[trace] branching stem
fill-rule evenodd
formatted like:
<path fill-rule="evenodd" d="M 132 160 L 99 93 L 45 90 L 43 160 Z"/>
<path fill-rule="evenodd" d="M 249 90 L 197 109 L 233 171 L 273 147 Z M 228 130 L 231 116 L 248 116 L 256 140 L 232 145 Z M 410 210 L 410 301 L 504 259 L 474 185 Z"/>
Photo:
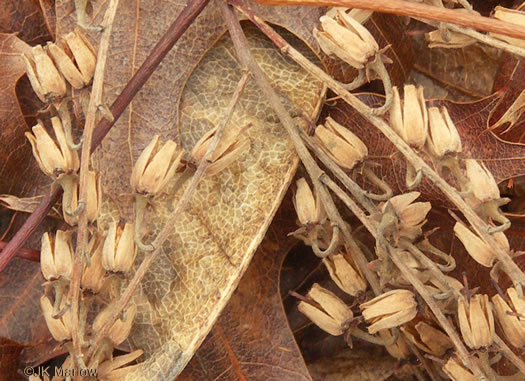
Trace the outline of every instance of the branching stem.
<path fill-rule="evenodd" d="M 97 55 L 97 59 L 93 82 L 87 114 L 84 128 L 79 179 L 79 204 L 87 202 L 88 196 L 88 177 L 91 149 L 91 145 L 93 134 L 96 124 L 98 106 L 102 103 L 105 68 L 107 60 L 113 23 L 118 8 L 119 0 L 111 0 L 107 7 L 103 22 L 103 32 L 102 32 Z M 73 359 L 77 366 L 84 364 L 81 345 L 83 340 L 81 336 L 82 331 L 79 323 L 80 303 L 80 286 L 84 257 L 87 250 L 89 236 L 87 206 L 80 211 L 77 233 L 76 248 L 72 274 L 68 298 L 68 304 L 71 304 L 72 318 Z"/>
<path fill-rule="evenodd" d="M 320 180 L 324 173 L 315 161 L 306 147 L 292 118 L 281 102 L 279 97 L 254 59 L 249 50 L 248 44 L 238 20 L 233 13 L 230 7 L 221 0 L 217 2 L 229 31 L 239 62 L 250 71 L 255 81 L 277 115 L 293 143 L 297 153 L 307 170 L 330 220 L 340 228 L 346 243 L 355 262 L 369 283 L 376 294 L 380 294 L 380 286 L 376 275 L 368 268 L 366 258 L 352 236 L 349 228 L 340 215 L 334 202 L 326 187 Z"/>
<path fill-rule="evenodd" d="M 146 254 L 145 258 L 136 271 L 132 279 L 116 304 L 111 314 L 109 314 L 105 323 L 100 331 L 96 333 L 93 343 L 88 352 L 88 358 L 91 358 L 112 326 L 131 299 L 137 288 L 155 259 L 162 251 L 162 245 L 171 234 L 181 213 L 185 210 L 193 196 L 200 181 L 205 175 L 210 164 L 210 160 L 221 138 L 226 127 L 229 123 L 235 108 L 242 94 L 250 75 L 245 71 L 239 82 L 230 102 L 228 108 L 228 112 L 226 116 L 218 127 L 208 149 L 186 189 L 166 222 L 163 228 L 151 244 L 154 250 Z"/>
<path fill-rule="evenodd" d="M 503 340 L 497 335 L 495 335 L 494 342 L 499 348 L 502 351 L 503 355 L 517 367 L 521 373 L 521 374 L 525 374 L 525 362 L 511 350 Z"/>
<path fill-rule="evenodd" d="M 413 167 L 419 169 L 423 175 L 430 179 L 463 214 L 482 239 L 490 245 L 497 259 L 502 262 L 504 269 L 512 280 L 515 286 L 525 285 L 525 275 L 512 259 L 507 251 L 499 245 L 489 232 L 490 228 L 463 199 L 457 190 L 449 184 L 409 147 L 390 127 L 384 120 L 374 115 L 369 107 L 358 99 L 355 95 L 349 92 L 322 70 L 307 59 L 299 52 L 291 46 L 272 28 L 237 0 L 230 0 L 242 12 L 265 34 L 269 37 L 285 56 L 290 57 L 307 71 L 324 82 L 337 94 L 372 124 L 381 131 L 386 138 L 391 141 Z"/>

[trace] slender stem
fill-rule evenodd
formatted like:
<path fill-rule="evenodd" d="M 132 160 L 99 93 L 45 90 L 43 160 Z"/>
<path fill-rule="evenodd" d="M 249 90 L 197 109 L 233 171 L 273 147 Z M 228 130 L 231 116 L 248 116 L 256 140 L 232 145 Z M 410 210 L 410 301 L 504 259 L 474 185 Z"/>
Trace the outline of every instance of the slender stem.
<path fill-rule="evenodd" d="M 384 201 L 388 200 L 393 196 L 393 192 L 386 182 L 379 178 L 372 169 L 365 164 L 363 170 L 363 174 L 371 183 L 375 185 L 382 190 L 383 190 L 383 194 L 375 194 L 371 192 L 367 191 L 366 196 L 371 199 L 379 201 Z"/>
<path fill-rule="evenodd" d="M 311 74 L 320 79 L 351 106 L 361 113 L 365 118 L 383 133 L 387 139 L 391 141 L 413 167 L 418 169 L 433 182 L 464 215 L 482 239 L 492 248 L 495 255 L 502 263 L 507 273 L 515 285 L 525 284 L 525 275 L 512 259 L 507 251 L 499 245 L 489 232 L 490 228 L 463 199 L 455 188 L 450 185 L 441 177 L 402 140 L 390 127 L 384 120 L 374 115 L 369 107 L 358 99 L 355 95 L 347 91 L 341 85 L 322 70 L 305 58 L 302 54 L 292 47 L 274 30 L 260 18 L 236 0 L 231 0 L 248 18 L 280 48 L 283 54 L 290 57 Z"/>
<path fill-rule="evenodd" d="M 367 82 L 366 73 L 364 69 L 360 69 L 357 76 L 349 83 L 341 83 L 341 85 L 345 87 L 348 91 L 351 91 L 356 89 L 361 86 Z"/>
<path fill-rule="evenodd" d="M 455 330 L 449 322 L 434 299 L 421 281 L 417 277 L 410 268 L 406 265 L 396 249 L 390 248 L 389 252 L 394 263 L 400 270 L 405 278 L 410 282 L 432 311 L 438 322 L 445 331 L 453 343 L 461 360 L 471 369 L 476 377 L 480 380 L 486 378 L 477 363 L 472 360 L 468 351 Z"/>
<path fill-rule="evenodd" d="M 39 262 L 40 260 L 40 251 L 27 248 L 23 247 L 24 248 L 20 248 L 16 253 L 16 257 L 35 262 Z M 0 249 L 1 249 L 5 248 L 8 244 L 7 242 L 1 241 L 0 242 Z"/>
<path fill-rule="evenodd" d="M 91 149 L 92 136 L 96 125 L 96 121 L 98 106 L 102 104 L 104 77 L 113 23 L 118 8 L 119 0 L 111 0 L 106 10 L 102 25 L 104 29 L 102 33 L 97 54 L 97 59 L 90 99 L 84 128 L 79 180 L 79 204 L 85 204 L 84 208 L 80 213 L 77 234 L 75 257 L 74 262 L 68 297 L 71 304 L 72 320 L 73 358 L 77 366 L 83 364 L 82 357 L 82 337 L 80 337 L 79 315 L 80 301 L 80 285 L 83 265 L 84 255 L 87 250 L 89 232 L 88 229 L 87 201 L 88 197 L 88 177 Z"/>
<path fill-rule="evenodd" d="M 92 152 L 100 144 L 102 140 L 123 113 L 126 108 L 166 55 L 208 3 L 210 0 L 191 0 L 181 12 L 155 46 L 151 52 L 111 106 L 110 110 L 114 117 L 113 122 L 105 119 L 99 122 L 93 136 L 91 147 Z M 36 229 L 49 212 L 53 206 L 60 198 L 62 192 L 61 188 L 56 188 L 42 198 L 40 203 L 5 247 L 0 253 L 0 273 L 5 268 L 11 259 Z"/>
<path fill-rule="evenodd" d="M 496 373 L 492 367 L 491 367 L 489 359 L 489 352 L 487 351 L 480 351 L 477 355 L 477 359 L 475 356 L 472 360 L 479 364 L 480 368 L 484 371 L 487 376 L 489 381 L 497 381 L 498 377 Z"/>
<path fill-rule="evenodd" d="M 393 335 L 388 339 L 383 339 L 379 336 L 375 336 L 368 333 L 362 330 L 357 327 L 350 328 L 350 334 L 355 337 L 373 344 L 384 346 L 388 346 L 393 344 L 397 341 L 399 333 Z"/>
<path fill-rule="evenodd" d="M 354 8 L 371 10 L 377 12 L 407 16 L 424 18 L 432 20 L 446 22 L 483 31 L 497 33 L 512 37 L 525 39 L 525 27 L 519 25 L 501 21 L 497 19 L 485 17 L 472 13 L 459 12 L 455 10 L 418 3 L 400 0 L 256 0 L 263 4 L 286 5 L 292 5 L 297 6 L 301 5 Z"/>
<path fill-rule="evenodd" d="M 384 104 L 382 106 L 372 109 L 372 113 L 377 116 L 381 115 L 388 111 L 391 105 L 393 97 L 393 92 L 392 83 L 388 72 L 384 64 L 381 54 L 378 54 L 374 62 L 368 66 L 375 71 L 379 76 L 384 86 L 385 98 Z"/>
<path fill-rule="evenodd" d="M 411 339 L 406 338 L 405 341 L 406 344 L 409 348 L 416 356 L 419 361 L 423 366 L 425 370 L 430 377 L 432 381 L 441 381 L 442 379 L 438 376 L 436 371 L 431 362 L 424 356 L 416 345 L 412 343 Z M 424 376 L 419 379 L 426 380 Z M 415 371 L 419 370 L 418 366 Z"/>
<path fill-rule="evenodd" d="M 315 255 L 321 258 L 325 258 L 331 255 L 336 253 L 340 245 L 339 240 L 339 229 L 337 225 L 334 225 L 331 240 L 329 245 L 327 249 L 321 250 L 318 245 L 317 236 L 312 242 L 312 249 Z"/>
<path fill-rule="evenodd" d="M 338 212 L 334 202 L 325 186 L 321 183 L 320 178 L 324 172 L 320 169 L 303 142 L 292 118 L 281 102 L 279 96 L 271 86 L 268 81 L 265 75 L 255 61 L 249 50 L 247 42 L 238 20 L 234 15 L 230 6 L 220 0 L 217 3 L 220 9 L 231 36 L 234 47 L 239 61 L 250 70 L 255 81 L 277 115 L 293 143 L 297 153 L 307 170 L 312 180 L 314 186 L 320 198 L 331 221 L 337 225 L 342 232 L 351 254 L 355 262 L 368 281 L 375 293 L 380 293 L 380 286 L 376 275 L 368 268 L 366 258 L 354 240 L 348 227 Z"/>
<path fill-rule="evenodd" d="M 88 352 L 88 359 L 96 352 L 98 347 L 122 311 L 128 304 L 140 283 L 151 265 L 156 258 L 162 251 L 162 245 L 172 232 L 180 215 L 187 207 L 200 181 L 205 175 L 210 164 L 209 160 L 217 147 L 225 129 L 229 123 L 234 110 L 242 94 L 247 82 L 250 77 L 249 73 L 244 72 L 233 95 L 228 107 L 228 113 L 219 126 L 208 149 L 191 180 L 160 233 L 156 237 L 152 244 L 154 250 L 147 254 L 135 273 L 132 279 L 116 304 L 112 312 L 108 317 L 101 330 L 97 332 L 93 343 Z"/>
<path fill-rule="evenodd" d="M 501 338 L 497 335 L 495 335 L 494 338 L 494 342 L 500 349 L 503 353 L 503 355 L 517 367 L 522 374 L 525 374 L 525 365 L 524 361 L 513 352 Z"/>
<path fill-rule="evenodd" d="M 363 224 L 369 231 L 375 231 L 377 228 L 373 221 L 366 216 L 364 212 L 357 204 L 344 190 L 339 187 L 339 185 L 328 176 L 324 173 L 321 178 L 321 181 L 328 186 L 329 189 L 342 201 Z"/>
<path fill-rule="evenodd" d="M 462 27 L 449 23 L 445 23 L 441 25 L 443 25 L 450 30 L 459 33 L 463 34 L 476 40 L 487 45 L 503 50 L 521 57 L 525 57 L 525 49 L 495 38 L 489 35 L 484 34 L 469 28 Z M 427 24 L 437 27 L 438 25 L 437 23 L 429 21 L 428 19 L 422 19 L 418 18 L 418 20 Z"/>
<path fill-rule="evenodd" d="M 405 240 L 400 240 L 400 247 L 407 250 L 419 261 L 426 267 L 437 280 L 440 283 L 449 287 L 449 290 L 442 290 L 445 292 L 451 291 L 455 297 L 459 297 L 461 295 L 459 291 L 450 286 L 447 278 L 432 260 L 427 257 L 421 250 L 412 243 Z"/>

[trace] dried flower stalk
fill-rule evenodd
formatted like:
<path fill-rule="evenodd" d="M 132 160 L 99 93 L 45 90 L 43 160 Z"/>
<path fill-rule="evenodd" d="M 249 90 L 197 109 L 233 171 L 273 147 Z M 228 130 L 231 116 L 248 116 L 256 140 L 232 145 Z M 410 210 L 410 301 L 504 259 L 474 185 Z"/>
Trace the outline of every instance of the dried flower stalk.
<path fill-rule="evenodd" d="M 415 153 L 382 119 L 374 115 L 370 108 L 359 100 L 356 96 L 349 92 L 340 84 L 323 71 L 309 61 L 299 52 L 291 46 L 267 24 L 235 0 L 230 1 L 253 22 L 265 34 L 273 41 L 283 54 L 291 58 L 307 71 L 324 82 L 337 94 L 358 111 L 387 137 L 414 167 L 417 168 L 435 184 L 464 215 L 480 236 L 493 248 L 496 258 L 502 262 L 503 266 L 515 285 L 520 286 L 525 283 L 525 275 L 514 262 L 508 253 L 499 245 L 489 232 L 491 229 L 462 198 L 457 190 L 450 185 Z M 315 172 L 310 173 L 315 176 Z"/>
<path fill-rule="evenodd" d="M 119 0 L 111 0 L 108 5 L 102 25 L 104 29 L 101 35 L 97 57 L 92 89 L 84 129 L 80 168 L 79 189 L 79 204 L 86 205 L 88 198 L 89 166 L 93 133 L 96 123 L 98 107 L 102 105 L 103 88 L 105 68 L 108 54 L 109 46 L 113 23 L 118 8 Z M 83 264 L 84 253 L 87 252 L 88 244 L 88 211 L 85 207 L 80 213 L 79 218 L 75 258 L 69 296 L 73 319 L 72 324 L 74 333 L 81 331 L 79 326 L 80 300 L 80 287 Z M 80 339 L 76 333 L 73 337 L 73 360 L 77 366 L 84 363 Z"/>

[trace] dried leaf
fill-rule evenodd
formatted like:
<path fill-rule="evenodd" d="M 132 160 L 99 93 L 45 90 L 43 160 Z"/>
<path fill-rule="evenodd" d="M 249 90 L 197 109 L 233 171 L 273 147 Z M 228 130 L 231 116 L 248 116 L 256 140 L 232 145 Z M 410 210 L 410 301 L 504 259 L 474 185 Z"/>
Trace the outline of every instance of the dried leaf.
<path fill-rule="evenodd" d="M 0 90 L 0 118 L 2 125 L 0 132 L 0 139 L 2 143 L 0 150 L 0 193 L 7 193 L 19 196 L 32 196 L 38 193 L 38 187 L 43 181 L 47 182 L 32 157 L 30 145 L 24 135 L 26 128 L 25 120 L 16 97 L 15 88 L 18 81 L 25 73 L 25 66 L 20 54 L 29 52 L 30 47 L 13 34 L 0 34 L 0 79 L 3 84 Z M 22 168 L 19 163 L 27 163 Z"/>
<path fill-rule="evenodd" d="M 0 366 L 1 378 L 5 380 L 16 380 L 21 379 L 20 375 L 17 372 L 18 365 L 20 361 L 20 355 L 24 347 L 21 345 L 13 341 L 3 337 L 0 337 Z"/>
<path fill-rule="evenodd" d="M 48 341 L 51 336 L 48 330 L 40 310 L 39 303 L 39 299 L 42 294 L 41 284 L 45 281 L 40 272 L 40 264 L 16 258 L 15 257 L 1 274 L 0 272 L 0 293 L 2 300 L 0 304 L 0 336 L 5 337 L 24 345 L 30 345 L 40 342 Z"/>
<path fill-rule="evenodd" d="M 150 362 L 181 356 L 171 367 L 182 366 L 195 349 L 195 338 L 204 337 L 229 295 L 263 235 L 271 217 L 292 177 L 296 161 L 291 144 L 267 103 L 259 97 L 258 88 L 250 81 L 233 115 L 231 124 L 239 126 L 251 125 L 245 133 L 251 142 L 250 152 L 224 171 L 203 181 L 193 198 L 188 211 L 176 225 L 175 233 L 165 245 L 166 255 L 150 270 L 154 275 L 148 276 L 143 292 L 136 301 L 140 308 L 137 319 L 139 326 L 152 324 L 151 315 L 157 322 L 154 327 L 160 334 L 153 335 L 148 328 L 131 335 L 131 342 L 151 355 L 154 348 L 155 353 L 136 374 L 148 378 Z M 235 60 L 230 38 L 223 38 L 206 55 L 187 82 L 180 104 L 180 125 L 182 142 L 188 152 L 205 132 L 220 122 L 224 116 L 230 95 L 241 75 Z M 286 101 L 288 109 L 296 116 L 301 108 L 308 115 L 314 114 L 321 87 L 319 83 L 291 66 L 270 43 L 251 27 L 245 29 L 250 42 L 257 46 L 257 58 L 266 65 L 262 66 Z M 155 227 L 163 225 L 173 201 L 168 196 L 164 204 L 156 207 Z M 293 72 L 294 80 L 286 81 L 279 80 L 281 71 Z M 149 300 L 152 310 L 144 308 L 145 299 Z M 161 309 L 160 305 L 168 305 L 167 309 Z M 296 84 L 309 83 L 306 87 Z M 316 59 L 310 52 L 310 59 Z M 165 273 L 169 267 L 171 274 Z"/>
<path fill-rule="evenodd" d="M 18 38 L 24 41 L 30 45 L 42 44 L 51 39 L 51 31 L 48 27 L 46 21 L 42 8 L 39 6 L 38 1 L 32 0 L 3 0 L 0 9 L 0 33 L 16 33 Z"/>
<path fill-rule="evenodd" d="M 487 96 L 491 94 L 493 85 L 494 78 L 499 68 L 501 54 L 497 49 L 480 44 L 476 44 L 461 48 L 454 49 L 440 48 L 429 48 L 422 35 L 417 38 L 411 39 L 417 52 L 415 56 L 414 69 L 437 81 L 438 85 L 443 85 L 448 88 L 452 94 L 457 91 L 465 95 L 476 98 Z M 450 95 L 447 95 L 447 99 L 450 99 Z"/>
<path fill-rule="evenodd" d="M 235 292 L 208 336 L 178 379 L 183 380 L 259 380 L 311 380 L 308 372 L 289 326 L 282 305 L 279 287 L 279 279 L 282 263 L 289 250 L 297 241 L 286 234 L 296 228 L 294 223 L 295 216 L 289 197 L 287 197 L 269 228 L 265 238 L 261 244 Z"/>

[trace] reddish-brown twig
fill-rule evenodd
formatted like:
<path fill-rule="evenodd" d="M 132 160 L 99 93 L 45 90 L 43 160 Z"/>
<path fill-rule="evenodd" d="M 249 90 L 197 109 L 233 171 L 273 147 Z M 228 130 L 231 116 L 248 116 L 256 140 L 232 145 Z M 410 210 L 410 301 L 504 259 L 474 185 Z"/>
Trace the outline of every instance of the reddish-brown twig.
<path fill-rule="evenodd" d="M 40 251 L 27 248 L 20 248 L 16 253 L 16 257 L 35 262 L 39 262 L 40 260 Z M 3 241 L 0 241 L 0 249 L 3 249 L 8 243 Z"/>
<path fill-rule="evenodd" d="M 415 3 L 401 0 L 256 0 L 262 4 L 285 5 L 295 5 L 328 6 L 365 9 L 385 13 L 415 17 L 445 22 L 472 28 L 481 31 L 497 33 L 521 39 L 525 39 L 525 28 L 519 25 L 501 21 L 493 18 L 484 17 L 473 13 L 459 12 L 449 9 L 419 3 Z"/>
<path fill-rule="evenodd" d="M 210 0 L 193 0 L 188 3 L 157 44 L 152 50 L 149 56 L 131 79 L 118 97 L 111 106 L 110 110 L 114 118 L 113 122 L 104 118 L 97 126 L 94 132 L 91 147 L 92 152 L 97 147 L 108 132 L 121 115 L 137 93 L 148 79 L 156 68 L 193 21 L 200 13 Z M 62 190 L 57 188 L 56 190 L 44 196 L 42 200 L 35 210 L 0 253 L 0 272 L 4 269 L 12 258 L 38 226 L 61 196 Z"/>

